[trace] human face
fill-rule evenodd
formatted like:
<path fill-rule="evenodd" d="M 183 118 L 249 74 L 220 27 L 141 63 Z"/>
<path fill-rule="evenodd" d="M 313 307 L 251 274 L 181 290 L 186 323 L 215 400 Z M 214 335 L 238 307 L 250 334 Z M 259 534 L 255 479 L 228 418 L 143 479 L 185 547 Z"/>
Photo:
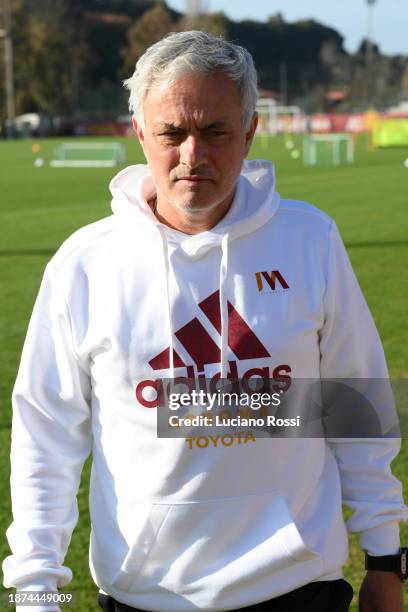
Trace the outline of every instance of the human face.
<path fill-rule="evenodd" d="M 201 228 L 210 229 L 223 217 L 231 204 L 242 163 L 248 152 L 256 128 L 257 118 L 253 118 L 249 129 L 244 128 L 242 103 L 237 85 L 223 74 L 185 73 L 169 86 L 159 81 L 152 85 L 144 99 L 144 128 L 134 120 L 133 124 L 150 167 L 157 190 L 157 210 L 162 219 L 173 227 L 180 229 L 198 224 Z"/>

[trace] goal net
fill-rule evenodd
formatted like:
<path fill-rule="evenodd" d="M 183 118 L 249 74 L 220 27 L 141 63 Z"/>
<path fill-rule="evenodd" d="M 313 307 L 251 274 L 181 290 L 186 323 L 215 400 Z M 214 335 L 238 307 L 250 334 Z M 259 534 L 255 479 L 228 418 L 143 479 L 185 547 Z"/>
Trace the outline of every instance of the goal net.
<path fill-rule="evenodd" d="M 354 162 L 354 146 L 351 134 L 316 134 L 307 136 L 303 139 L 303 160 L 306 165 L 331 165 L 350 164 Z"/>
<path fill-rule="evenodd" d="M 53 167 L 113 167 L 122 164 L 126 161 L 126 154 L 125 147 L 119 143 L 102 142 L 88 143 L 83 142 L 73 143 L 63 143 L 54 149 L 53 156 L 50 165 Z"/>
<path fill-rule="evenodd" d="M 276 103 L 274 99 L 270 98 L 260 98 L 257 102 L 256 109 L 258 116 L 258 120 L 257 135 L 267 135 L 271 134 L 271 123 L 276 112 Z"/>
<path fill-rule="evenodd" d="M 260 98 L 257 103 L 256 109 L 259 119 L 257 133 L 260 135 L 280 135 L 278 134 L 291 135 L 296 134 L 304 131 L 305 127 L 305 117 L 299 106 L 287 106 L 277 105 L 274 99 L 270 98 Z"/>

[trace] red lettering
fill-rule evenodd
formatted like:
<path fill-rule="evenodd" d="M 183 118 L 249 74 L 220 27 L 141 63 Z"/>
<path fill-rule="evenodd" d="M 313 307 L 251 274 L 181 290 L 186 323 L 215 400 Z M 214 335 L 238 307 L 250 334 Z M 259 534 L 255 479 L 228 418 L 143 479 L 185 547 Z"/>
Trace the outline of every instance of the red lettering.
<path fill-rule="evenodd" d="M 269 369 L 267 366 L 262 368 L 253 368 L 244 373 L 242 379 L 242 387 L 246 393 L 250 394 L 256 390 L 256 392 L 268 392 L 268 387 Z M 263 379 L 263 384 L 261 388 L 251 388 L 249 382 L 252 377 L 261 378 Z"/>
<path fill-rule="evenodd" d="M 286 364 L 277 366 L 273 371 L 272 376 L 273 380 L 284 384 L 276 384 L 272 386 L 273 390 L 277 392 L 282 391 L 284 392 L 288 390 L 291 384 L 291 376 L 283 374 L 281 373 L 284 372 L 291 373 L 291 367 Z"/>
<path fill-rule="evenodd" d="M 136 398 L 140 404 L 147 408 L 156 408 L 158 405 L 158 396 L 159 398 L 158 389 L 158 380 L 144 380 L 137 385 L 136 390 Z M 156 392 L 156 398 L 152 400 L 148 400 L 144 398 L 143 393 L 144 389 L 148 387 L 153 388 Z"/>

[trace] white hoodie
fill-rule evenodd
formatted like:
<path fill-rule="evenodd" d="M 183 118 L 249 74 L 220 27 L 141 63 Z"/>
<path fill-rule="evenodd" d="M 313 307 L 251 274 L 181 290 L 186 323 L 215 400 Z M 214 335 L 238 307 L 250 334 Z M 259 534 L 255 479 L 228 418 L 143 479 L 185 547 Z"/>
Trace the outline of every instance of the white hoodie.
<path fill-rule="evenodd" d="M 322 212 L 303 202 L 281 200 L 274 190 L 273 167 L 264 161 L 245 162 L 231 209 L 215 229 L 190 237 L 160 224 L 145 202 L 155 189 L 147 166 L 126 167 L 111 183 L 113 216 L 83 228 L 68 239 L 48 264 L 29 327 L 15 389 L 11 463 L 14 520 L 7 533 L 12 553 L 3 563 L 5 587 L 52 590 L 70 583 L 71 570 L 62 565 L 77 517 L 76 496 L 84 460 L 92 450 L 93 462 L 90 488 L 91 538 L 90 564 L 93 578 L 102 591 L 135 608 L 160 611 L 227 610 L 247 606 L 282 594 L 312 581 L 339 578 L 348 554 L 347 532 L 342 518 L 342 501 L 354 511 L 347 528 L 361 532 L 361 546 L 372 554 L 393 554 L 399 547 L 398 521 L 408 518 L 399 483 L 388 467 L 400 448 L 398 439 L 254 439 L 243 432 L 231 438 L 157 439 L 156 432 L 155 381 L 163 377 L 244 373 L 253 368 L 267 368 L 270 375 L 295 378 L 387 378 L 387 369 L 378 335 L 333 222 Z"/>

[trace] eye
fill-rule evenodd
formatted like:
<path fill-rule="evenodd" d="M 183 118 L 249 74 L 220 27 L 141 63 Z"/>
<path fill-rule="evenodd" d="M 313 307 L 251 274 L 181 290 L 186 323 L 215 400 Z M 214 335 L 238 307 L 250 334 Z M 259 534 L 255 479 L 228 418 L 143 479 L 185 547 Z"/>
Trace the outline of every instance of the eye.
<path fill-rule="evenodd" d="M 165 130 L 162 132 L 158 133 L 158 135 L 157 135 L 160 139 L 165 141 L 174 142 L 178 141 L 183 138 L 184 134 L 183 132 L 176 130 Z"/>
<path fill-rule="evenodd" d="M 227 132 L 224 130 L 217 129 L 213 129 L 205 132 L 206 137 L 208 138 L 212 138 L 217 139 L 227 136 Z"/>

